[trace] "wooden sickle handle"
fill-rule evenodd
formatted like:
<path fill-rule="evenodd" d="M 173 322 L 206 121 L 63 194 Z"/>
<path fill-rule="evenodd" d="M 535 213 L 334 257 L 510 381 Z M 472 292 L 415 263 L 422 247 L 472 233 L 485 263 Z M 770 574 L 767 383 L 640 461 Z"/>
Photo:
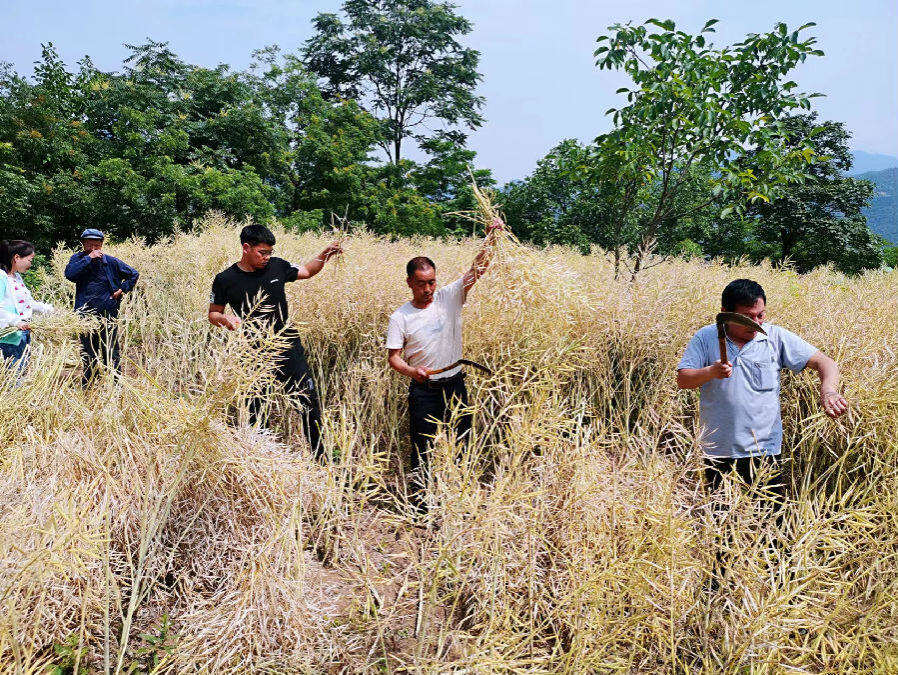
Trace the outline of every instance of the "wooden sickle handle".
<path fill-rule="evenodd" d="M 460 365 L 459 361 L 448 366 L 438 369 L 428 369 L 427 372 L 428 376 L 430 376 L 448 371 Z"/>

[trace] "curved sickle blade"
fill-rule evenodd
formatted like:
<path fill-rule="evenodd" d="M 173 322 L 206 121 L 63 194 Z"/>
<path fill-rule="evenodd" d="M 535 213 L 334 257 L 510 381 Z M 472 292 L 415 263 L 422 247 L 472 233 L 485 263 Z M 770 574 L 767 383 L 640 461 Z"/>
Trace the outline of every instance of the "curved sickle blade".
<path fill-rule="evenodd" d="M 726 323 L 736 323 L 753 330 L 758 331 L 766 335 L 766 331 L 757 323 L 744 315 L 732 312 L 721 312 L 716 315 L 716 322 L 720 355 L 720 360 L 722 364 L 728 364 L 728 359 L 726 341 Z"/>
<path fill-rule="evenodd" d="M 468 365 L 480 370 L 489 375 L 493 374 L 492 370 L 486 366 L 472 360 L 464 359 L 460 359 L 458 363 L 461 365 Z"/>
<path fill-rule="evenodd" d="M 767 334 L 761 325 L 744 315 L 733 312 L 722 312 L 717 314 L 716 321 L 719 330 L 727 323 L 737 323 L 750 329 L 758 331 L 766 335 Z"/>
<path fill-rule="evenodd" d="M 460 359 L 452 364 L 443 368 L 438 369 L 428 370 L 428 376 L 445 372 L 461 365 L 467 365 L 478 369 L 489 375 L 493 375 L 493 371 L 487 367 L 477 362 L 467 359 Z"/>

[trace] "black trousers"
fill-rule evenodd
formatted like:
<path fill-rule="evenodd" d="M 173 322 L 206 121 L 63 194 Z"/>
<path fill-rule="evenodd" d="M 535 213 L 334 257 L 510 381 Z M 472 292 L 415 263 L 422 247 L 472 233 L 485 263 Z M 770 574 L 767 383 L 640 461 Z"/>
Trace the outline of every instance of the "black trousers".
<path fill-rule="evenodd" d="M 705 457 L 704 475 L 706 487 L 711 491 L 715 491 L 721 486 L 724 476 L 735 472 L 745 484 L 772 496 L 772 516 L 775 520 L 778 530 L 783 521 L 783 508 L 786 496 L 785 484 L 782 476 L 780 455 L 766 455 L 746 458 L 729 458 Z M 730 534 L 725 534 L 722 538 L 716 553 L 716 564 L 711 576 L 711 587 L 716 588 L 732 560 L 724 552 L 731 540 Z M 774 535 L 771 545 L 777 548 L 783 546 L 778 536 Z M 763 466 L 766 475 L 763 481 L 755 482 Z M 721 508 L 717 513 L 718 517 L 722 517 L 726 510 Z"/>
<path fill-rule="evenodd" d="M 706 456 L 704 474 L 707 487 L 712 491 L 717 490 L 722 484 L 723 476 L 735 472 L 749 486 L 754 485 L 755 480 L 762 467 L 768 469 L 768 477 L 760 484 L 754 487 L 775 494 L 780 507 L 785 498 L 785 486 L 781 473 L 781 460 L 780 455 L 765 455 L 761 456 L 742 458 L 722 458 Z"/>
<path fill-rule="evenodd" d="M 414 381 L 410 384 L 409 397 L 410 430 L 412 443 L 411 458 L 411 470 L 415 476 L 417 487 L 412 493 L 412 502 L 420 508 L 423 504 L 423 490 L 429 470 L 430 446 L 440 422 L 449 424 L 453 405 L 460 405 L 466 408 L 468 404 L 468 396 L 462 373 L 444 382 L 436 381 L 420 384 Z M 466 442 L 470 434 L 472 423 L 472 416 L 470 412 L 461 412 L 456 418 L 453 428 L 456 437 Z"/>
<path fill-rule="evenodd" d="M 298 336 L 287 350 L 277 356 L 276 379 L 283 384 L 287 394 L 300 411 L 301 422 L 304 434 L 307 439 L 316 458 L 321 459 L 323 455 L 321 432 L 321 412 L 319 396 L 307 362 L 305 351 Z M 263 412 L 265 399 L 255 398 L 249 401 L 250 422 L 254 425 L 257 421 L 265 424 L 267 420 Z"/>
<path fill-rule="evenodd" d="M 98 375 L 101 364 L 107 366 L 117 373 L 120 373 L 120 350 L 118 336 L 118 324 L 114 318 L 103 318 L 101 326 L 96 330 L 81 334 L 80 339 L 83 369 L 82 380 L 82 387 L 86 389 Z"/>

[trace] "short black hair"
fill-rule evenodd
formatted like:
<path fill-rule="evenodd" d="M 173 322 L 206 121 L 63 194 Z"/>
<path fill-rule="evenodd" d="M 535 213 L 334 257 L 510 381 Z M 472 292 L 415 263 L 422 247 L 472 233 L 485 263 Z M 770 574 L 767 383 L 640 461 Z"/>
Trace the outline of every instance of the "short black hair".
<path fill-rule="evenodd" d="M 766 296 L 764 291 L 760 284 L 750 279 L 736 279 L 728 284 L 722 292 L 721 304 L 725 311 L 734 312 L 738 306 L 750 307 L 754 306 L 758 299 L 763 300 L 766 306 Z"/>
<path fill-rule="evenodd" d="M 12 270 L 13 258 L 17 255 L 24 258 L 32 254 L 35 250 L 33 244 L 24 240 L 3 240 L 0 244 L 0 266 L 6 273 Z"/>
<path fill-rule="evenodd" d="M 266 244 L 270 246 L 274 246 L 276 241 L 273 233 L 266 227 L 261 225 L 253 224 L 244 227 L 241 231 L 240 238 L 241 244 L 250 244 L 252 247 L 260 244 Z"/>
<path fill-rule="evenodd" d="M 435 263 L 430 258 L 423 256 L 417 256 L 409 261 L 406 266 L 407 276 L 412 277 L 416 271 L 430 269 L 436 270 Z"/>

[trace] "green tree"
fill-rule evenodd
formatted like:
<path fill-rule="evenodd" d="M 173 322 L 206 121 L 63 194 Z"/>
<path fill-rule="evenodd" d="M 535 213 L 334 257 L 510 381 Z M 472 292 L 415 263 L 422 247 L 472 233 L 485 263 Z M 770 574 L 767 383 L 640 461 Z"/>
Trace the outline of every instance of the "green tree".
<path fill-rule="evenodd" d="M 138 234 L 152 241 L 188 226 L 209 209 L 217 209 L 236 219 L 251 217 L 261 222 L 273 217 L 273 186 L 266 184 L 254 165 L 269 169 L 264 160 L 281 141 L 278 128 L 267 120 L 262 109 L 253 103 L 252 89 L 224 65 L 209 69 L 183 63 L 165 44 L 151 40 L 142 45 L 126 45 L 132 50 L 122 75 L 94 71 L 87 81 L 91 94 L 84 127 L 96 138 L 103 140 L 92 164 L 83 168 L 84 179 L 92 194 L 91 222 L 120 237 Z"/>
<path fill-rule="evenodd" d="M 430 157 L 428 161 L 413 168 L 409 177 L 412 186 L 424 198 L 436 205 L 446 231 L 459 236 L 471 233 L 472 225 L 462 214 L 476 209 L 476 202 L 471 185 L 472 179 L 482 188 L 491 188 L 496 184 L 489 169 L 472 169 L 476 155 L 475 151 L 465 148 L 466 136 L 458 131 L 442 131 L 423 141 L 420 146 Z"/>
<path fill-rule="evenodd" d="M 299 212 L 321 210 L 326 218 L 330 211 L 357 219 L 368 181 L 372 179 L 372 171 L 368 165 L 369 155 L 377 137 L 378 122 L 351 100 L 328 101 L 324 98 L 313 77 L 295 54 L 282 54 L 277 47 L 271 46 L 256 52 L 247 79 L 253 88 L 255 100 L 282 135 L 281 140 L 265 158 L 271 170 L 261 175 L 277 187 L 276 203 L 279 214 L 288 218 Z"/>
<path fill-rule="evenodd" d="M 603 194 L 602 189 L 612 184 L 593 181 L 589 173 L 578 169 L 591 158 L 588 148 L 573 139 L 566 139 L 553 148 L 547 156 L 537 162 L 536 168 L 530 176 L 505 186 L 502 199 L 508 224 L 518 236 L 538 244 L 559 244 L 575 246 L 586 252 L 592 243 L 613 249 L 614 233 L 609 230 L 609 195 Z"/>
<path fill-rule="evenodd" d="M 69 73 L 52 44 L 43 45 L 41 60 L 37 62 L 32 83 L 18 75 L 7 65 L 0 68 L 0 229 L 9 236 L 29 238 L 42 248 L 49 246 L 81 223 L 91 201 L 77 172 L 92 151 L 94 140 L 84 129 L 82 124 L 85 100 L 79 88 L 81 78 Z"/>
<path fill-rule="evenodd" d="M 458 39 L 471 32 L 471 23 L 455 13 L 453 5 L 425 0 L 346 0 L 342 7 L 345 20 L 335 14 L 321 13 L 314 20 L 315 35 L 306 42 L 304 55 L 309 68 L 321 78 L 323 90 L 330 96 L 356 100 L 381 122 L 379 142 L 391 163 L 398 164 L 403 157 L 403 141 L 413 137 L 420 145 L 433 136 L 427 126 L 476 128 L 483 122 L 479 111 L 484 100 L 474 93 L 481 76 L 477 71 L 479 53 L 460 44 Z"/>
<path fill-rule="evenodd" d="M 873 183 L 845 176 L 852 164 L 852 156 L 848 146 L 849 134 L 842 123 L 827 121 L 817 125 L 817 113 L 790 116 L 782 121 L 787 143 L 794 148 L 812 144 L 819 159 L 806 168 L 807 178 L 803 183 L 792 187 L 772 203 L 761 202 L 750 205 L 744 215 L 751 225 L 749 247 L 754 258 L 766 257 L 778 261 L 791 260 L 799 271 L 806 271 L 823 264 L 832 263 L 841 271 L 852 274 L 882 265 L 882 240 L 869 230 L 862 209 L 866 206 L 874 191 Z"/>
<path fill-rule="evenodd" d="M 885 246 L 882 251 L 883 259 L 883 263 L 888 267 L 893 269 L 898 268 L 898 246 Z"/>
<path fill-rule="evenodd" d="M 86 57 L 72 73 L 48 44 L 32 78 L 21 77 L 8 66 L 0 66 L 0 227 L 7 235 L 32 239 L 42 250 L 61 240 L 72 243 L 86 225 L 102 228 L 119 239 L 136 235 L 152 241 L 188 227 L 211 208 L 235 218 L 264 221 L 275 215 L 297 228 L 321 227 L 333 211 L 385 234 L 443 234 L 464 230 L 451 212 L 473 207 L 466 170 L 474 155 L 464 148 L 464 133 L 446 130 L 421 140 L 432 160 L 421 166 L 407 160 L 375 166 L 369 158 L 380 135 L 380 122 L 351 100 L 325 97 L 298 57 L 271 47 L 258 51 L 248 72 L 235 72 L 223 64 L 208 69 L 183 62 L 163 41 L 132 45 L 121 72 L 101 72 Z M 489 180 L 488 172 L 475 173 L 482 184 Z"/>
<path fill-rule="evenodd" d="M 635 212 L 645 213 L 635 218 L 640 235 L 632 277 L 636 276 L 666 228 L 711 208 L 722 214 L 743 212 L 749 202 L 774 200 L 791 184 L 802 179 L 804 168 L 813 155 L 812 148 L 789 145 L 780 119 L 795 109 L 810 107 L 809 96 L 795 92 L 796 84 L 785 79 L 789 72 L 810 55 L 820 55 L 813 38 L 802 40 L 799 34 L 813 23 L 790 33 L 783 23 L 767 34 L 749 34 L 742 42 L 718 49 L 706 39 L 717 20 L 708 21 L 697 36 L 676 30 L 674 22 L 652 19 L 640 26 L 618 24 L 610 27 L 611 34 L 598 37 L 597 67 L 627 72 L 634 84 L 618 91 L 627 97 L 627 106 L 609 110 L 614 123 L 613 130 L 596 138 L 594 160 L 583 165 L 594 181 L 616 184 L 615 218 L 626 224 Z M 708 178 L 710 191 L 700 202 L 680 198 L 698 171 Z M 616 250 L 628 243 L 623 236 L 614 243 Z M 745 161 L 746 148 L 755 148 L 750 162 Z"/>
<path fill-rule="evenodd" d="M 412 174 L 418 167 L 415 163 L 408 160 L 401 160 L 396 164 L 391 163 L 370 169 L 370 178 L 366 183 L 357 218 L 375 232 L 397 236 L 412 236 L 417 234 L 429 236 L 445 236 L 446 230 L 442 221 L 439 207 L 421 195 L 414 187 L 412 181 Z"/>

